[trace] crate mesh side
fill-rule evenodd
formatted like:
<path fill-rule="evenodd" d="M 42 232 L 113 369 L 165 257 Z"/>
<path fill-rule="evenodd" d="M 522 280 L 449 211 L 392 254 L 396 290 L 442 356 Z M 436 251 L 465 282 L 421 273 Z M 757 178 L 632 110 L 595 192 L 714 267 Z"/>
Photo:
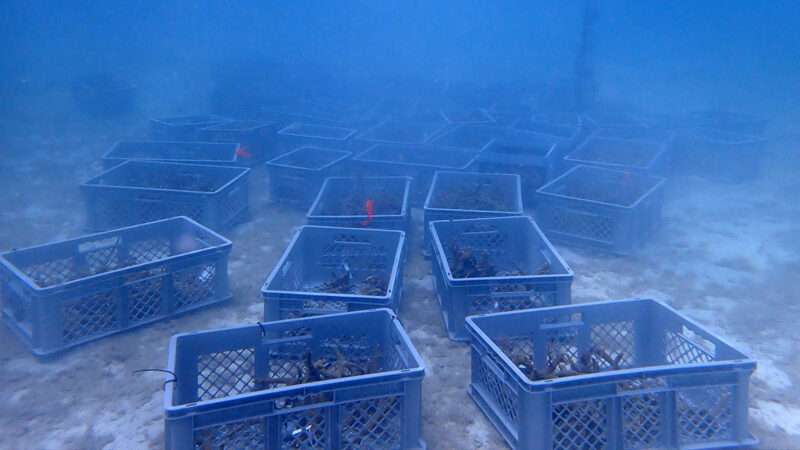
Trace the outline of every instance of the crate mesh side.
<path fill-rule="evenodd" d="M 468 294 L 467 315 L 472 315 L 536 308 L 556 305 L 558 297 L 555 288 L 544 289 L 534 284 L 521 284 L 491 286 L 488 293 Z"/>
<path fill-rule="evenodd" d="M 369 448 L 400 448 L 402 444 L 402 399 L 398 396 L 392 396 L 344 404 L 340 409 L 341 424 L 340 445 L 343 450 L 355 450 Z"/>
<path fill-rule="evenodd" d="M 552 420 L 553 428 L 552 432 L 554 449 L 602 449 L 607 448 L 609 431 L 607 420 L 608 414 L 605 401 L 601 400 L 588 400 L 554 405 L 552 411 Z"/>
<path fill-rule="evenodd" d="M 352 272 L 357 273 L 369 273 L 378 272 L 386 276 L 388 281 L 389 271 L 394 258 L 390 256 L 390 252 L 384 245 L 376 244 L 368 236 L 359 236 L 355 234 L 340 233 L 332 237 L 331 242 L 324 246 L 318 262 L 319 266 L 327 270 L 341 270 L 343 262 L 347 262 Z M 351 243 L 359 243 L 365 245 L 351 245 Z"/>
<path fill-rule="evenodd" d="M 61 284 L 76 279 L 77 275 L 77 269 L 75 261 L 73 257 L 67 257 L 46 261 L 39 264 L 34 264 L 21 268 L 21 269 L 28 277 L 32 279 L 40 286 L 48 286 Z"/>
<path fill-rule="evenodd" d="M 131 323 L 143 321 L 154 318 L 160 314 L 163 299 L 162 292 L 163 278 L 159 277 L 136 282 L 127 286 L 128 304 L 128 319 Z"/>
<path fill-rule="evenodd" d="M 138 264 L 144 263 L 168 257 L 171 255 L 171 250 L 170 241 L 165 238 L 152 238 L 138 241 L 131 244 L 128 250 L 129 256 Z"/>
<path fill-rule="evenodd" d="M 518 416 L 518 398 L 517 394 L 498 378 L 492 370 L 481 360 L 477 367 L 477 378 L 484 389 L 491 398 L 489 400 L 494 403 L 495 412 L 505 417 L 512 422 L 516 423 Z M 500 362 L 495 361 L 496 364 Z"/>
<path fill-rule="evenodd" d="M 713 356 L 694 343 L 689 340 L 682 334 L 669 330 L 666 334 L 666 344 L 665 351 L 666 361 L 670 364 L 685 364 L 709 362 L 713 360 Z"/>
<path fill-rule="evenodd" d="M 217 276 L 215 264 L 202 264 L 200 265 L 177 271 L 172 274 L 172 279 L 175 296 L 175 302 L 174 306 L 176 310 L 190 307 L 197 304 L 212 300 L 214 296 L 216 279 Z"/>
<path fill-rule="evenodd" d="M 63 321 L 62 335 L 64 343 L 70 343 L 80 339 L 111 331 L 119 328 L 120 324 L 117 309 L 117 296 L 114 291 L 106 291 L 79 298 L 75 301 L 66 304 L 62 307 Z"/>
<path fill-rule="evenodd" d="M 634 325 L 632 321 L 621 321 L 596 324 L 591 327 L 591 341 L 593 347 L 603 349 L 613 361 L 618 361 L 619 368 L 635 366 L 634 355 Z M 612 368 L 610 362 L 600 357 L 597 361 L 601 369 L 608 369 Z"/>
<path fill-rule="evenodd" d="M 312 450 L 328 448 L 327 422 L 324 408 L 313 408 L 304 411 L 286 414 L 281 417 L 281 449 L 287 449 Z"/>
<path fill-rule="evenodd" d="M 635 449 L 656 447 L 661 443 L 663 426 L 662 422 L 663 402 L 663 396 L 656 394 L 644 394 L 646 395 L 626 396 L 621 399 L 622 417 L 622 425 L 625 448 Z"/>
<path fill-rule="evenodd" d="M 734 387 L 730 386 L 708 386 L 699 388 L 679 390 L 676 395 L 676 405 L 678 418 L 679 440 L 680 444 L 688 444 L 730 440 L 734 438 L 734 410 L 735 406 Z"/>
<path fill-rule="evenodd" d="M 197 400 L 207 400 L 232 396 L 247 392 L 253 391 L 255 383 L 254 373 L 255 361 L 254 357 L 255 352 L 254 348 L 244 348 L 235 350 L 205 354 L 199 356 L 197 362 L 198 378 L 197 382 L 198 390 Z"/>
<path fill-rule="evenodd" d="M 263 450 L 267 435 L 265 428 L 263 419 L 254 418 L 240 421 L 222 424 L 195 430 L 194 435 L 194 448 L 205 450 L 225 450 L 229 449 L 244 450 Z"/>
<path fill-rule="evenodd" d="M 186 216 L 198 221 L 204 221 L 203 214 L 206 208 L 203 202 L 199 201 L 190 202 L 184 201 L 172 201 L 163 198 L 156 200 L 136 199 L 130 207 L 135 213 L 137 221 L 148 222 L 181 215 Z"/>
<path fill-rule="evenodd" d="M 550 211 L 551 221 L 551 229 L 560 233 L 589 238 L 595 240 L 606 242 L 612 242 L 614 238 L 617 221 L 611 217 L 575 211 L 559 207 L 555 207 Z"/>

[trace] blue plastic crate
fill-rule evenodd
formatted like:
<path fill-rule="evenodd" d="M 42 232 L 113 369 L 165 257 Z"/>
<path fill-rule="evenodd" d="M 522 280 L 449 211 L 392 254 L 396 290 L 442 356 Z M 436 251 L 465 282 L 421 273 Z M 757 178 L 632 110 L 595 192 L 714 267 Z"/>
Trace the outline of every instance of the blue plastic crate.
<path fill-rule="evenodd" d="M 477 157 L 476 164 L 479 171 L 491 173 L 513 173 L 521 176 L 521 191 L 525 206 L 531 208 L 535 206 L 535 193 L 538 188 L 556 176 L 559 166 L 560 152 L 558 147 L 560 140 L 539 134 L 524 131 L 508 130 L 504 135 L 496 139 Z"/>
<path fill-rule="evenodd" d="M 667 305 L 651 300 L 619 300 L 471 317 L 466 320 L 471 339 L 471 370 L 470 395 L 514 450 L 527 450 L 668 448 L 673 449 L 729 449 L 754 447 L 758 442 L 747 432 L 749 378 L 756 366 L 755 362 Z"/>
<path fill-rule="evenodd" d="M 431 144 L 437 146 L 450 147 L 463 150 L 479 152 L 485 150 L 495 139 L 504 135 L 506 131 L 505 129 L 493 126 L 468 124 L 453 126 L 432 141 Z"/>
<path fill-rule="evenodd" d="M 594 134 L 564 157 L 564 161 L 571 167 L 578 165 L 589 165 L 625 171 L 632 171 L 655 175 L 665 175 L 669 173 L 670 158 L 668 141 L 660 141 L 636 139 L 625 139 L 601 137 Z M 609 133 L 607 129 L 599 133 Z"/>
<path fill-rule="evenodd" d="M 632 253 L 642 247 L 656 231 L 661 221 L 664 178 L 638 173 L 606 169 L 599 167 L 579 165 L 537 190 L 537 221 L 550 239 L 557 242 L 600 249 L 622 254 Z"/>
<path fill-rule="evenodd" d="M 411 228 L 411 218 L 410 207 L 408 203 L 411 181 L 410 177 L 330 177 L 325 180 L 316 199 L 307 213 L 307 222 L 312 225 L 347 227 L 362 227 L 399 230 L 408 233 Z M 367 217 L 367 200 L 373 200 L 373 217 Z"/>
<path fill-rule="evenodd" d="M 283 152 L 291 151 L 298 148 L 307 146 L 347 150 L 353 145 L 352 137 L 356 134 L 356 130 L 339 126 L 333 126 L 302 122 L 294 122 L 278 131 L 278 139 Z"/>
<path fill-rule="evenodd" d="M 178 335 L 170 341 L 169 369 L 175 373 L 176 382 L 166 384 L 165 403 L 165 448 L 169 450 L 222 449 L 355 449 L 400 450 L 426 448 L 421 435 L 423 362 L 395 315 L 386 309 L 290 320 Z M 343 359 L 347 361 L 341 378 L 326 378 L 332 368 L 309 370 L 324 362 L 334 367 Z"/>
<path fill-rule="evenodd" d="M 434 120 L 425 121 L 417 120 L 389 119 L 381 122 L 357 135 L 356 140 L 361 142 L 403 145 L 417 145 L 426 144 L 445 130 L 447 123 Z"/>
<path fill-rule="evenodd" d="M 250 169 L 245 168 L 142 161 L 127 161 L 82 184 L 81 188 L 87 208 L 87 224 L 90 230 L 104 230 L 146 222 L 179 215 L 185 215 L 216 230 L 227 229 L 249 218 L 249 195 L 248 176 Z"/>
<path fill-rule="evenodd" d="M 442 117 L 450 124 L 490 124 L 494 122 L 493 118 L 485 108 L 451 108 L 442 108 L 441 113 Z"/>
<path fill-rule="evenodd" d="M 475 161 L 477 153 L 429 145 L 376 144 L 353 158 L 353 163 L 361 173 L 378 173 L 391 176 L 405 176 L 413 178 L 410 200 L 412 206 L 422 207 L 435 171 L 440 170 L 467 170 Z"/>
<path fill-rule="evenodd" d="M 106 170 L 129 160 L 138 160 L 168 162 L 175 162 L 191 164 L 226 165 L 235 165 L 240 161 L 237 153 L 238 143 L 230 143 L 198 142 L 188 141 L 119 141 L 102 157 L 103 165 Z"/>
<path fill-rule="evenodd" d="M 767 145 L 767 140 L 760 137 L 727 132 L 706 128 L 695 128 L 679 132 L 675 140 L 675 158 L 674 171 L 679 174 L 699 176 L 714 181 L 737 183 L 751 181 L 759 176 Z"/>
<path fill-rule="evenodd" d="M 270 158 L 277 156 L 280 152 L 277 141 L 277 132 L 280 125 L 276 122 L 245 120 L 235 120 L 206 127 L 200 130 L 201 139 L 213 142 L 222 142 L 239 144 L 237 159 L 240 163 L 251 166 L 265 161 Z"/>
<path fill-rule="evenodd" d="M 351 156 L 352 152 L 309 146 L 304 146 L 277 157 L 266 163 L 269 176 L 271 198 L 273 202 L 277 202 L 289 204 L 304 208 L 309 207 L 316 198 L 326 177 L 341 174 L 344 169 L 341 163 Z"/>
<path fill-rule="evenodd" d="M 229 119 L 213 114 L 206 114 L 202 115 L 195 115 L 179 116 L 151 119 L 150 122 L 150 137 L 156 140 L 175 141 L 196 141 L 199 137 L 199 131 L 203 128 L 222 123 L 228 121 Z"/>
<path fill-rule="evenodd" d="M 231 243 L 223 237 L 185 217 L 176 217 L 59 242 L 7 252 L 0 255 L 0 273 L 3 319 L 8 326 L 36 356 L 46 356 L 107 336 L 230 299 L 228 284 L 227 264 Z"/>
<path fill-rule="evenodd" d="M 585 140 L 590 134 L 593 128 L 590 120 L 581 115 L 569 113 L 552 113 L 546 114 L 538 113 L 515 124 L 512 129 L 540 136 L 541 138 L 553 141 L 556 145 L 553 152 L 555 159 L 552 164 L 553 176 L 560 175 L 570 167 L 563 163 L 563 157 Z"/>
<path fill-rule="evenodd" d="M 495 174 L 481 173 L 436 171 L 424 205 L 424 252 L 430 252 L 430 237 L 429 225 L 430 221 L 512 216 L 523 214 L 523 208 L 521 192 L 520 176 L 515 174 Z"/>
<path fill-rule="evenodd" d="M 275 320 L 377 308 L 390 308 L 396 311 L 402 298 L 403 265 L 405 256 L 405 233 L 400 231 L 310 226 L 302 226 L 294 236 L 284 254 L 267 279 L 262 289 L 265 320 Z"/>
<path fill-rule="evenodd" d="M 529 216 L 443 221 L 434 221 L 429 224 L 434 254 L 432 264 L 435 283 L 444 325 L 451 340 L 466 341 L 468 337 L 465 327 L 465 317 L 476 314 L 568 304 L 571 300 L 571 287 L 573 272 L 556 251 L 533 220 Z"/>

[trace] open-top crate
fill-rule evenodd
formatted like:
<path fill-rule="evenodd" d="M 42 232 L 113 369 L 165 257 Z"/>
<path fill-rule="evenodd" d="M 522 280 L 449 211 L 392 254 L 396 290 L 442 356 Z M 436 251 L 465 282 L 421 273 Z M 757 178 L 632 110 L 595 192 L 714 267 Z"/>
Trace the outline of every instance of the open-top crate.
<path fill-rule="evenodd" d="M 430 233 L 428 226 L 431 221 L 491 217 L 499 217 L 519 215 L 523 215 L 523 208 L 519 175 L 513 174 L 496 174 L 484 173 L 436 171 L 424 205 L 424 250 L 428 252 L 430 243 Z"/>
<path fill-rule="evenodd" d="M 34 247 L 14 250 L 0 255 L 0 279 L 4 321 L 36 356 L 50 355 L 81 344 L 229 299 L 227 264 L 231 243 L 223 237 L 185 217 L 177 217 Z"/>
<path fill-rule="evenodd" d="M 351 137 L 355 136 L 356 130 L 344 127 L 302 122 L 294 122 L 279 130 L 277 134 L 283 152 L 290 151 L 302 147 L 310 146 L 315 147 L 347 150 L 351 144 Z"/>
<path fill-rule="evenodd" d="M 568 165 L 590 165 L 626 171 L 635 171 L 644 173 L 666 175 L 669 169 L 669 155 L 667 141 L 638 140 L 600 137 L 594 134 L 563 158 Z"/>
<path fill-rule="evenodd" d="M 102 158 L 104 169 L 109 169 L 123 162 L 130 160 L 137 160 L 186 163 L 191 164 L 226 165 L 236 165 L 240 159 L 237 153 L 239 143 L 227 143 L 184 141 L 118 141 Z"/>
<path fill-rule="evenodd" d="M 431 143 L 432 145 L 455 148 L 470 151 L 480 152 L 487 148 L 495 139 L 504 135 L 505 129 L 492 126 L 469 124 L 464 124 L 453 127 L 436 138 Z"/>
<path fill-rule="evenodd" d="M 411 221 L 410 207 L 408 203 L 411 184 L 410 177 L 330 177 L 325 180 L 316 199 L 310 208 L 306 216 L 309 224 L 313 225 L 351 227 L 364 227 L 382 229 L 391 229 L 409 232 Z"/>
<path fill-rule="evenodd" d="M 535 133 L 513 130 L 509 130 L 493 141 L 476 159 L 478 171 L 492 173 L 512 173 L 521 176 L 521 192 L 526 206 L 533 208 L 536 190 L 556 175 L 559 165 L 559 140 Z"/>
<path fill-rule="evenodd" d="M 708 128 L 694 128 L 677 133 L 675 141 L 675 161 L 674 168 L 677 173 L 700 176 L 715 181 L 734 183 L 750 181 L 759 176 L 761 164 L 764 158 L 767 144 L 767 139 L 760 137 L 716 130 Z"/>
<path fill-rule="evenodd" d="M 330 176 L 340 174 L 342 170 L 341 163 L 351 156 L 351 152 L 340 150 L 310 146 L 303 146 L 273 159 L 266 163 L 269 176 L 271 199 L 275 202 L 291 204 L 299 207 L 306 208 L 314 201 L 325 179 Z"/>
<path fill-rule="evenodd" d="M 211 142 L 223 142 L 239 144 L 237 158 L 240 163 L 251 166 L 264 161 L 279 154 L 276 134 L 280 125 L 276 122 L 248 120 L 233 120 L 204 128 L 200 130 L 200 137 Z"/>
<path fill-rule="evenodd" d="M 411 177 L 413 181 L 410 199 L 412 206 L 422 206 L 426 196 L 435 171 L 440 170 L 466 170 L 472 165 L 477 153 L 429 145 L 407 145 L 377 144 L 353 158 L 353 162 L 365 173 L 379 173 L 391 176 L 404 176 Z"/>
<path fill-rule="evenodd" d="M 405 233 L 400 231 L 311 226 L 302 226 L 294 236 L 284 254 L 267 279 L 262 289 L 265 321 L 377 308 L 390 308 L 396 311 L 402 298 L 402 281 L 405 246 Z"/>
<path fill-rule="evenodd" d="M 618 449 L 661 448 L 682 449 L 729 449 L 754 447 L 757 442 L 748 432 L 748 384 L 756 364 L 731 346 L 665 304 L 651 300 L 620 300 L 469 317 L 466 322 L 471 338 L 471 378 L 469 394 L 514 450 Z"/>
<path fill-rule="evenodd" d="M 81 189 L 86 202 L 88 226 L 92 230 L 103 230 L 146 222 L 179 215 L 185 215 L 216 230 L 227 229 L 249 218 L 249 188 L 247 179 L 250 169 L 245 168 L 144 161 L 127 161 L 83 183 Z"/>
<path fill-rule="evenodd" d="M 631 253 L 642 247 L 654 233 L 660 224 L 663 199 L 664 178 L 634 172 L 613 170 L 592 166 L 578 165 L 539 189 L 537 193 L 537 221 L 550 239 L 559 242 L 602 249 L 621 254 Z"/>
<path fill-rule="evenodd" d="M 150 136 L 154 139 L 158 140 L 177 141 L 196 141 L 199 137 L 199 130 L 206 127 L 222 123 L 228 121 L 229 119 L 213 114 L 206 114 L 202 115 L 196 115 L 178 116 L 150 119 Z"/>
<path fill-rule="evenodd" d="M 365 449 L 388 450 L 425 449 L 421 434 L 422 410 L 421 386 L 424 375 L 424 364 L 397 318 L 390 310 L 383 309 L 290 320 L 177 335 L 170 340 L 169 368 L 175 375 L 174 382 L 165 384 L 165 449 L 170 450 L 220 449 Z"/>
<path fill-rule="evenodd" d="M 567 304 L 571 302 L 571 287 L 573 272 L 556 251 L 533 220 L 527 216 L 436 221 L 429 223 L 433 249 L 433 273 L 443 321 L 450 338 L 459 341 L 466 341 L 468 337 L 465 327 L 465 318 L 471 315 Z"/>

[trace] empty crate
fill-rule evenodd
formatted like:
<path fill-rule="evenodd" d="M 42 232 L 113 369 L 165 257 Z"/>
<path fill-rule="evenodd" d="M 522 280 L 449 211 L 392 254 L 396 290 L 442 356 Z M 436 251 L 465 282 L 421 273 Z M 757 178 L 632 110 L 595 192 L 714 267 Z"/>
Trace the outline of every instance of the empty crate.
<path fill-rule="evenodd" d="M 277 157 L 266 163 L 269 176 L 271 199 L 275 202 L 286 203 L 305 208 L 309 207 L 316 197 L 326 177 L 341 173 L 341 163 L 352 155 L 347 151 L 308 146 L 304 146 Z"/>
<path fill-rule="evenodd" d="M 283 151 L 288 151 L 293 150 L 299 147 L 310 146 L 339 149 L 347 149 L 350 144 L 350 139 L 356 132 L 356 130 L 342 127 L 316 124 L 299 122 L 295 122 L 285 127 L 278 131 L 278 138 Z"/>
<path fill-rule="evenodd" d="M 169 368 L 175 375 L 175 382 L 166 384 L 165 405 L 165 449 L 170 450 L 217 449 L 365 449 L 388 450 L 425 449 L 421 434 L 423 362 L 397 318 L 388 310 L 375 310 L 267 323 L 177 335 L 170 340 Z"/>
<path fill-rule="evenodd" d="M 3 320 L 35 355 L 42 356 L 53 354 L 80 344 L 229 299 L 227 264 L 231 243 L 223 237 L 185 217 L 178 217 L 34 247 L 15 250 L 0 255 L 0 278 L 2 282 Z"/>
<path fill-rule="evenodd" d="M 450 338 L 459 341 L 466 341 L 468 337 L 465 327 L 465 317 L 477 314 L 568 304 L 571 300 L 571 287 L 573 272 L 552 246 L 533 220 L 527 216 L 445 221 L 434 221 L 429 224 L 434 254 L 432 266 L 437 293 L 444 324 Z"/>
<path fill-rule="evenodd" d="M 401 298 L 405 240 L 405 234 L 399 231 L 309 226 L 303 226 L 294 236 L 284 254 L 267 279 L 262 289 L 265 321 L 377 308 L 398 309 Z"/>
<path fill-rule="evenodd" d="M 212 142 L 223 142 L 239 144 L 237 155 L 240 163 L 247 165 L 253 165 L 269 158 L 277 156 L 280 152 L 278 148 L 276 134 L 278 130 L 278 123 L 248 120 L 235 120 L 207 127 L 200 130 L 200 138 Z"/>
<path fill-rule="evenodd" d="M 411 220 L 410 208 L 408 203 L 411 184 L 411 179 L 407 177 L 330 177 L 325 180 L 316 199 L 309 210 L 307 220 L 310 225 L 349 227 L 362 227 L 399 230 L 409 232 Z"/>
<path fill-rule="evenodd" d="M 216 230 L 226 229 L 246 219 L 249 214 L 249 196 L 247 178 L 250 168 L 140 161 L 127 161 L 82 184 L 81 189 L 86 203 L 88 227 L 93 230 L 102 230 L 146 222 L 178 215 L 188 216 Z"/>
<path fill-rule="evenodd" d="M 465 124 L 456 126 L 432 141 L 433 145 L 455 148 L 470 151 L 480 152 L 486 148 L 497 138 L 501 136 L 505 133 L 504 129 L 492 126 Z"/>
<path fill-rule="evenodd" d="M 559 140 L 546 136 L 523 131 L 509 130 L 502 136 L 494 140 L 476 159 L 478 169 L 483 172 L 496 173 L 512 173 L 520 176 L 522 197 L 526 206 L 533 207 L 535 202 L 535 194 L 536 190 L 556 175 L 559 165 Z"/>
<path fill-rule="evenodd" d="M 576 245 L 602 249 L 617 253 L 630 253 L 644 245 L 660 224 L 663 201 L 663 178 L 640 173 L 619 171 L 596 167 L 579 165 L 537 190 L 537 220 L 549 238 L 555 241 Z"/>
<path fill-rule="evenodd" d="M 419 207 L 423 204 L 435 171 L 440 170 L 465 170 L 472 165 L 477 153 L 428 145 L 409 145 L 377 144 L 353 158 L 354 164 L 364 173 L 378 173 L 394 176 L 407 176 L 413 179 L 411 194 L 411 205 Z"/>
<path fill-rule="evenodd" d="M 652 174 L 667 174 L 669 165 L 669 155 L 666 141 L 662 142 L 647 140 L 642 140 L 607 138 L 592 136 L 581 144 L 574 150 L 564 157 L 565 162 L 571 166 L 583 164 L 627 171 L 634 171 Z"/>
<path fill-rule="evenodd" d="M 180 116 L 152 119 L 150 121 L 150 136 L 154 139 L 158 140 L 177 141 L 194 141 L 198 140 L 200 129 L 221 123 L 230 120 L 223 117 L 211 114 L 199 115 Z"/>
<path fill-rule="evenodd" d="M 667 305 L 651 300 L 619 300 L 471 317 L 467 319 L 471 342 L 471 378 L 469 394 L 514 450 L 619 449 L 658 448 L 685 449 L 728 449 L 753 447 L 758 442 L 747 432 L 749 378 L 756 366 L 755 362 Z"/>
<path fill-rule="evenodd" d="M 128 160 L 143 160 L 167 162 L 176 162 L 192 164 L 227 165 L 234 165 L 239 161 L 238 143 L 226 143 L 179 141 L 119 141 L 102 157 L 104 169 L 109 169 Z"/>
<path fill-rule="evenodd" d="M 710 180 L 735 183 L 740 182 L 751 181 L 759 175 L 761 163 L 764 157 L 767 142 L 764 138 L 703 128 L 695 128 L 678 133 L 675 142 L 675 171 L 679 173 L 699 176 Z"/>
<path fill-rule="evenodd" d="M 429 222 L 437 220 L 446 220 L 523 215 L 520 179 L 519 175 L 436 171 L 424 207 L 424 231 L 425 251 L 429 250 L 430 239 Z"/>

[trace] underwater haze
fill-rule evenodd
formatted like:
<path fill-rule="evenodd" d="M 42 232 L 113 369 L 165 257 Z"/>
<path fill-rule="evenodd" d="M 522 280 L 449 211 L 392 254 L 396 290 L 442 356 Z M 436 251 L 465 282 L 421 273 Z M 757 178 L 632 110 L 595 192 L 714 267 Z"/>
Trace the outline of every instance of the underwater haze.
<path fill-rule="evenodd" d="M 795 1 L 462 0 L 130 1 L 4 1 L 0 7 L 0 311 L 0 449 L 415 449 L 728 448 L 800 449 L 800 307 L 793 289 L 800 273 L 800 63 L 800 15 Z M 663 331 L 665 312 L 632 313 L 634 298 L 656 300 L 678 319 Z M 605 316 L 630 321 L 590 328 Z M 555 394 L 546 401 L 525 396 L 540 389 Z M 467 324 L 465 316 L 499 314 Z M 350 312 L 389 307 L 387 314 Z M 552 328 L 545 349 L 539 335 Z"/>

